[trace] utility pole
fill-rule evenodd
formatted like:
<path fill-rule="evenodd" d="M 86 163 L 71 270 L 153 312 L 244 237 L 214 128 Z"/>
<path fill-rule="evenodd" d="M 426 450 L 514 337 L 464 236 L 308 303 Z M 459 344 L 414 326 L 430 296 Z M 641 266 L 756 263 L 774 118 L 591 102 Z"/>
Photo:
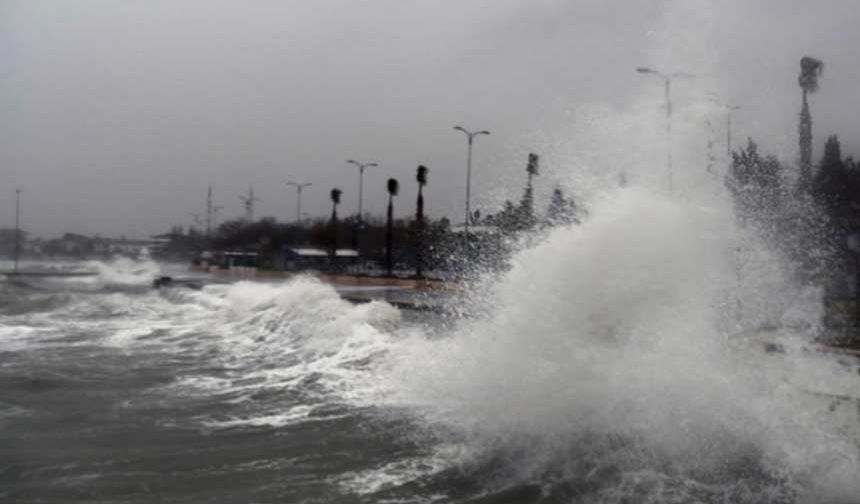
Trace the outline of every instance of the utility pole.
<path fill-rule="evenodd" d="M 472 217 L 470 210 L 470 196 L 471 174 L 472 150 L 475 137 L 481 135 L 490 135 L 490 132 L 485 130 L 474 132 L 472 132 L 460 126 L 454 126 L 454 129 L 463 132 L 467 137 L 467 167 L 466 188 L 465 217 L 464 230 L 465 242 L 468 246 L 469 232 L 469 224 Z"/>
<path fill-rule="evenodd" d="M 303 188 L 306 187 L 312 186 L 312 183 L 297 183 L 292 181 L 288 181 L 287 184 L 289 186 L 295 187 L 297 191 L 297 199 L 296 220 L 296 224 L 298 227 L 301 223 L 301 201 Z"/>
<path fill-rule="evenodd" d="M 16 217 L 15 232 L 14 255 L 14 265 L 13 269 L 14 273 L 18 273 L 18 267 L 20 251 L 20 237 L 21 233 L 20 224 L 20 197 L 22 190 L 20 189 L 16 189 Z"/>
<path fill-rule="evenodd" d="M 646 67 L 637 67 L 636 72 L 644 74 L 652 74 L 661 79 L 664 83 L 664 87 L 666 114 L 667 163 L 667 181 L 669 192 L 673 192 L 673 174 L 672 151 L 672 125 L 671 120 L 672 116 L 671 83 L 675 78 L 695 78 L 693 74 L 678 72 L 671 74 L 664 74 L 656 70 Z"/>
<path fill-rule="evenodd" d="M 246 220 L 248 224 L 253 223 L 254 215 L 254 203 L 260 199 L 254 196 L 253 188 L 249 186 L 249 191 L 248 196 L 240 196 L 240 198 L 244 203 L 246 211 Z"/>

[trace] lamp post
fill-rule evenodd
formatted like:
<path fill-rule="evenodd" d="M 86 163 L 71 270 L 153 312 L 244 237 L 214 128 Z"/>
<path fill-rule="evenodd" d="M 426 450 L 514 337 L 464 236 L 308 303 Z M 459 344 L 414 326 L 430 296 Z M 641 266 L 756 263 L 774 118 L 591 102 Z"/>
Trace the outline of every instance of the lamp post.
<path fill-rule="evenodd" d="M 358 167 L 359 171 L 359 187 L 358 210 L 358 222 L 361 223 L 362 221 L 363 201 L 363 175 L 366 168 L 371 167 L 375 167 L 379 165 L 376 162 L 362 163 L 351 159 L 346 162 L 352 164 Z"/>
<path fill-rule="evenodd" d="M 20 237 L 21 233 L 20 226 L 20 197 L 22 190 L 20 189 L 16 189 L 16 204 L 15 231 L 14 254 L 14 271 L 17 275 L 18 269 L 19 258 L 20 252 Z"/>
<path fill-rule="evenodd" d="M 288 181 L 286 185 L 295 187 L 297 191 L 297 199 L 296 222 L 297 226 L 301 224 L 301 200 L 303 188 L 307 187 L 312 185 L 312 183 L 297 183 L 292 181 Z"/>
<path fill-rule="evenodd" d="M 677 72 L 668 75 L 648 67 L 639 67 L 635 69 L 638 73 L 655 75 L 662 80 L 664 84 L 666 107 L 666 124 L 667 146 L 667 181 L 670 194 L 673 190 L 673 175 L 672 158 L 671 135 L 671 119 L 672 113 L 671 90 L 671 82 L 677 78 L 692 78 L 696 76 L 694 74 Z"/>
<path fill-rule="evenodd" d="M 471 173 L 472 149 L 475 137 L 481 135 L 490 135 L 490 132 L 485 130 L 473 132 L 467 130 L 460 126 L 454 126 L 454 129 L 463 132 L 467 137 L 468 146 L 467 155 L 467 168 L 466 189 L 465 212 L 464 234 L 466 242 L 468 244 L 469 228 L 469 222 L 471 218 L 470 207 L 470 195 Z"/>
<path fill-rule="evenodd" d="M 730 164 L 731 163 L 732 143 L 732 116 L 733 112 L 741 109 L 741 106 L 737 105 L 723 103 L 719 98 L 719 96 L 715 93 L 709 93 L 708 95 L 712 103 L 725 110 L 726 114 L 726 140 L 727 158 Z"/>

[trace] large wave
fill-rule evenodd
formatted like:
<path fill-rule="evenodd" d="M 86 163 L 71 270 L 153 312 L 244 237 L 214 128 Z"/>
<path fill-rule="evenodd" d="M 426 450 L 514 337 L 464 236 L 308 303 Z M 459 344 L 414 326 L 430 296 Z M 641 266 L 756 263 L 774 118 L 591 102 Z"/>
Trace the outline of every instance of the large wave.
<path fill-rule="evenodd" d="M 590 495 L 606 501 L 678 501 L 727 499 L 731 501 L 851 501 L 860 495 L 857 429 L 841 423 L 842 417 L 827 410 L 827 402 L 810 391 L 855 392 L 860 381 L 833 360 L 809 351 L 809 324 L 798 324 L 798 314 L 815 314 L 820 298 L 801 294 L 771 263 L 769 280 L 752 279 L 747 288 L 735 272 L 738 259 L 731 214 L 657 195 L 645 189 L 620 189 L 597 199 L 587 223 L 553 231 L 538 245 L 517 255 L 512 271 L 488 293 L 494 310 L 488 318 L 465 322 L 442 341 L 414 338 L 392 350 L 384 366 L 390 404 L 414 409 L 432 429 L 443 430 L 466 445 L 472 465 L 505 459 L 501 486 L 540 481 L 553 491 L 559 488 L 590 488 Z M 767 335 L 785 347 L 785 353 L 767 353 L 758 325 L 764 316 L 782 325 L 780 333 Z M 737 304 L 767 298 L 747 321 Z M 852 402 L 842 406 L 856 423 Z M 761 249 L 755 256 L 767 265 L 767 253 Z"/>

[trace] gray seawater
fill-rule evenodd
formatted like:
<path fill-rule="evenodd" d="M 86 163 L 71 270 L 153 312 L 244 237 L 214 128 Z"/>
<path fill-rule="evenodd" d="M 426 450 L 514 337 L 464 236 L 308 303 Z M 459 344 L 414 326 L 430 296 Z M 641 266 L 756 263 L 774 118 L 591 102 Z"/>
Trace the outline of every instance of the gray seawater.
<path fill-rule="evenodd" d="M 220 286 L 222 293 L 160 292 L 147 288 L 152 265 L 123 262 L 124 277 L 88 280 L 7 282 L 0 284 L 3 337 L 0 360 L 0 501 L 9 502 L 334 502 L 378 501 L 393 492 L 373 491 L 374 481 L 363 482 L 363 473 L 379 467 L 414 464 L 428 451 L 412 434 L 415 428 L 409 416 L 377 408 L 356 406 L 339 398 L 325 382 L 326 365 L 315 371 L 314 364 L 294 348 L 255 351 L 270 327 L 253 331 L 254 320 L 214 321 L 225 306 L 202 306 L 202 299 L 214 302 L 232 286 Z M 338 365 L 360 370 L 367 365 L 359 355 L 345 357 Z M 314 284 L 337 309 L 350 309 L 327 288 Z M 278 378 L 279 369 L 303 368 Z M 319 358 L 330 358 L 333 353 L 320 349 Z M 250 336 L 249 342 L 230 343 L 245 336 Z"/>
<path fill-rule="evenodd" d="M 731 240 L 723 241 L 719 214 L 662 199 L 647 191 L 625 190 L 593 208 L 593 217 L 581 226 L 555 230 L 516 257 L 511 272 L 472 287 L 471 299 L 458 300 L 452 312 L 473 314 L 460 320 L 401 311 L 383 302 L 351 304 L 333 288 L 306 277 L 281 284 L 241 282 L 190 289 L 152 290 L 148 283 L 163 267 L 151 262 L 122 260 L 69 266 L 99 270 L 96 277 L 0 283 L 0 502 L 196 503 L 351 502 L 594 503 L 686 502 L 860 502 L 860 401 L 860 365 L 855 359 L 813 351 L 817 296 L 787 287 L 766 257 L 746 261 L 751 271 L 768 271 L 739 285 L 734 265 L 720 255 L 737 249 Z M 758 323 L 770 310 L 780 315 L 781 330 L 762 336 L 740 324 Z M 762 338 L 778 339 L 784 351 L 765 353 Z M 621 238 L 641 244 L 634 254 L 617 242 Z"/>

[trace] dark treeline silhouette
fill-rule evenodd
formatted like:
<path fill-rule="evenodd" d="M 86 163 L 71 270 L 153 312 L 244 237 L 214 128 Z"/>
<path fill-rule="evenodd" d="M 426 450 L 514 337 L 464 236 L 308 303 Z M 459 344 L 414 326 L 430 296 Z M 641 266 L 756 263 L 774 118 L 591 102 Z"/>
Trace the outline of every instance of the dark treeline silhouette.
<path fill-rule="evenodd" d="M 418 234 L 416 220 L 392 218 L 389 225 L 388 220 L 377 217 L 367 217 L 360 223 L 355 215 L 338 220 L 335 229 L 332 217 L 315 219 L 300 225 L 293 223 L 279 223 L 274 218 L 268 217 L 249 223 L 241 219 L 224 222 L 216 230 L 211 240 L 207 241 L 204 236 L 192 231 L 200 240 L 188 248 L 192 255 L 208 249 L 224 251 L 247 251 L 260 253 L 260 267 L 271 268 L 277 264 L 276 255 L 289 247 L 307 247 L 323 249 L 331 254 L 335 236 L 342 236 L 350 232 L 362 232 L 359 252 L 361 258 L 387 268 L 389 256 L 393 270 L 413 270 L 418 256 L 421 255 L 425 270 L 450 270 L 457 264 L 451 259 L 458 253 L 459 247 L 448 219 L 424 219 L 423 232 Z M 175 238 L 187 242 L 189 235 L 180 233 Z"/>

